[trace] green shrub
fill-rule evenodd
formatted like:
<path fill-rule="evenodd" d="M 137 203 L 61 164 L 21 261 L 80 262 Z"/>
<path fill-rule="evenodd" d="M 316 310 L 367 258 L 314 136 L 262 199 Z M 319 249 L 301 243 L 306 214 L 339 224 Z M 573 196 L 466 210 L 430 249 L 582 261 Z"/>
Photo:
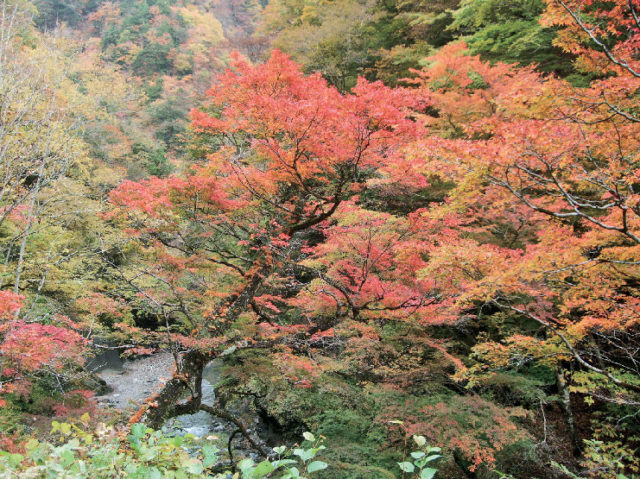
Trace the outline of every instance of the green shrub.
<path fill-rule="evenodd" d="M 125 477 L 131 479 L 184 479 L 206 477 L 217 479 L 228 478 L 232 471 L 213 472 L 214 467 L 220 467 L 220 450 L 211 443 L 197 444 L 191 435 L 171 437 L 140 424 L 134 424 L 126 438 L 112 429 L 104 429 L 89 433 L 74 424 L 53 422 L 52 433 L 61 439 L 62 444 L 33 440 L 27 442 L 25 455 L 0 451 L 0 475 L 7 478 L 27 478 L 110 479 L 116 477 Z M 270 478 L 289 479 L 303 478 L 328 468 L 328 464 L 317 459 L 317 455 L 326 448 L 313 434 L 305 432 L 303 446 L 291 448 L 283 446 L 275 448 L 273 457 L 257 463 L 251 459 L 244 459 L 237 464 L 235 478 L 250 479 Z M 83 420 L 86 424 L 89 419 L 86 415 Z"/>

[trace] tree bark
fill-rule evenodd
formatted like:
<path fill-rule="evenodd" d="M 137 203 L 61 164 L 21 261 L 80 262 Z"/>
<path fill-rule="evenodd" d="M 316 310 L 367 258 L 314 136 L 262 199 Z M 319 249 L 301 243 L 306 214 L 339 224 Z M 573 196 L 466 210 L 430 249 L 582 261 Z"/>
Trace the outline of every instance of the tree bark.
<path fill-rule="evenodd" d="M 211 356 L 198 350 L 191 350 L 183 355 L 179 360 L 176 370 L 171 380 L 167 382 L 159 393 L 147 399 L 146 403 L 135 417 L 134 423 L 139 418 L 150 427 L 158 430 L 167 419 L 183 414 L 190 414 L 198 411 L 201 403 L 202 394 L 201 389 L 203 370 Z M 189 392 L 190 396 L 184 403 L 180 400 Z"/>
<path fill-rule="evenodd" d="M 130 422 L 136 422 L 140 421 L 152 428 L 159 429 L 169 418 L 185 414 L 193 414 L 199 411 L 205 411 L 212 415 L 230 422 L 236 426 L 240 432 L 259 453 L 262 457 L 268 457 L 268 453 L 262 444 L 251 436 L 247 428 L 241 420 L 222 408 L 202 403 L 202 377 L 204 368 L 212 359 L 212 355 L 198 350 L 191 350 L 180 357 L 179 368 L 159 393 L 149 398 L 139 411 L 132 417 Z M 180 401 L 186 393 L 192 393 L 185 401 Z"/>
<path fill-rule="evenodd" d="M 561 405 L 566 415 L 566 422 L 572 446 L 572 451 L 575 457 L 580 454 L 580 444 L 579 435 L 578 435 L 570 399 L 570 392 L 564 375 L 562 370 L 558 369 L 556 373 L 557 384 Z"/>

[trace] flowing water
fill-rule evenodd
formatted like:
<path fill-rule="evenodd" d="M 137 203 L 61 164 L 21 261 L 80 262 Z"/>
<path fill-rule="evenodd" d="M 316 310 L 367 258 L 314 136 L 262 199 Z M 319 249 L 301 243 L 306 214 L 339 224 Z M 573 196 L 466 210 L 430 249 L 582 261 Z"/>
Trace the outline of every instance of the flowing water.
<path fill-rule="evenodd" d="M 107 349 L 90 359 L 85 366 L 87 370 L 102 374 L 121 374 L 124 370 L 124 361 L 120 356 L 118 350 L 109 350 Z"/>
<path fill-rule="evenodd" d="M 191 434 L 197 437 L 202 437 L 229 430 L 229 423 L 214 416 L 204 411 L 200 411 L 194 414 L 182 415 L 168 420 L 163 427 L 164 433 Z M 215 392 L 214 385 L 218 383 L 220 376 L 221 364 L 219 360 L 214 360 L 207 365 L 203 371 L 202 390 L 202 402 L 209 405 L 213 405 L 215 398 Z"/>
<path fill-rule="evenodd" d="M 147 397 L 161 388 L 170 376 L 174 365 L 172 356 L 168 353 L 159 353 L 143 358 L 132 360 L 122 359 L 116 350 L 105 350 L 90 361 L 87 366 L 90 371 L 94 371 L 109 386 L 109 392 L 97 398 L 101 405 L 119 410 L 133 412 Z M 218 436 L 227 436 L 237 428 L 227 421 L 213 416 L 203 410 L 194 414 L 182 415 L 168 420 L 161 430 L 169 435 L 178 435 L 191 434 L 197 437 Z M 203 403 L 213 405 L 215 398 L 215 386 L 220 380 L 222 365 L 221 360 L 214 360 L 205 367 L 202 380 Z M 259 420 L 256 415 L 244 414 L 244 419 L 249 429 L 257 428 L 259 433 Z"/>

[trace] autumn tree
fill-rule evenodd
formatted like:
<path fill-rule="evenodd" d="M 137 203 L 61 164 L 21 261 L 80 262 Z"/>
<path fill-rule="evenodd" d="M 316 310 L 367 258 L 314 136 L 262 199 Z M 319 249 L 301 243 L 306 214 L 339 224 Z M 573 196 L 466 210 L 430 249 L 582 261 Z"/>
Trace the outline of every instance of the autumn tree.
<path fill-rule="evenodd" d="M 546 21 L 567 26 L 558 43 L 579 56 L 579 65 L 609 75 L 580 90 L 559 80 L 502 64 L 489 65 L 467 54 L 463 45 L 448 47 L 433 59 L 432 67 L 418 74 L 421 85 L 433 94 L 437 114 L 429 121 L 440 136 L 425 139 L 418 148 L 428 152 L 424 169 L 439 169 L 456 183 L 444 205 L 431 209 L 425 218 L 451 220 L 458 226 L 434 249 L 425 274 L 438 276 L 440 284 L 458 293 L 457 314 L 496 315 L 518 326 L 474 347 L 475 366 L 461 375 L 477 385 L 503 371 L 521 370 L 533 363 L 555 371 L 560 401 L 564 408 L 576 452 L 586 447 L 585 466 L 603 471 L 607 478 L 639 467 L 633 458 L 635 424 L 632 418 L 640 384 L 636 364 L 638 227 L 637 190 L 637 143 L 635 51 L 635 4 L 626 2 L 602 7 L 590 2 L 550 2 Z M 592 423 L 592 436 L 581 444 L 572 411 L 575 395 L 590 404 L 601 404 L 613 417 Z M 631 459 L 617 463 L 611 458 L 620 453 Z M 610 430 L 609 419 L 618 424 Z"/>
<path fill-rule="evenodd" d="M 71 133 L 75 126 L 68 113 L 58 106 L 64 94 L 60 86 L 63 80 L 60 75 L 51 77 L 53 71 L 47 68 L 45 56 L 51 52 L 52 44 L 49 48 L 23 50 L 21 44 L 21 30 L 29 21 L 23 5 L 4 2 L 0 28 L 4 32 L 0 55 L 1 67 L 0 88 L 2 95 L 0 106 L 4 126 L 0 135 L 0 163 L 2 167 L 2 185 L 0 191 L 0 227 L 10 216 L 22 218 L 17 224 L 23 225 L 15 236 L 8 244 L 4 254 L 17 257 L 13 280 L 3 286 L 11 286 L 17 294 L 24 264 L 25 249 L 34 224 L 39 215 L 41 192 L 65 174 L 78 152 Z"/>
<path fill-rule="evenodd" d="M 52 375 L 59 379 L 70 366 L 81 365 L 84 360 L 83 356 L 85 340 L 82 336 L 74 331 L 68 318 L 60 317 L 55 318 L 47 324 L 43 324 L 16 319 L 16 315 L 22 307 L 23 297 L 7 291 L 1 291 L 0 296 L 0 368 L 0 406 L 6 406 L 7 394 L 13 398 L 28 397 L 32 383 L 44 375 Z"/>
<path fill-rule="evenodd" d="M 193 110 L 193 128 L 208 139 L 209 153 L 184 176 L 136 183 L 126 182 L 112 193 L 112 199 L 153 253 L 158 265 L 142 272 L 140 277 L 155 283 L 157 288 L 147 288 L 138 280 L 139 289 L 165 314 L 169 328 L 184 335 L 172 337 L 181 352 L 196 350 L 218 353 L 234 344 L 265 344 L 290 333 L 328 329 L 345 319 L 364 323 L 382 315 L 412 317 L 435 302 L 430 281 L 419 281 L 414 274 L 421 264 L 420 232 L 411 221 L 364 210 L 358 206 L 358 193 L 370 182 L 378 183 L 405 174 L 402 147 L 424 132 L 413 112 L 427 104 L 407 89 L 391 89 L 361 80 L 350 95 L 342 95 L 318 75 L 304 76 L 287 56 L 275 50 L 267 63 L 255 67 L 236 57 L 233 70 L 227 70 L 209 92 L 210 102 L 207 111 Z M 192 387 L 193 399 L 188 408 L 203 408 L 197 388 L 202 364 L 194 373 L 195 380 L 177 375 L 172 386 Z M 167 413 L 161 398 L 159 407 L 148 412 L 154 423 Z"/>
<path fill-rule="evenodd" d="M 34 28 L 32 5 L 21 2 L 4 2 L 1 9 L 0 78 L 2 128 L 0 134 L 0 164 L 2 179 L 0 187 L 0 249 L 3 259 L 0 269 L 2 306 L 0 333 L 0 396 L 15 403 L 29 404 L 33 384 L 49 382 L 51 397 L 63 397 L 71 389 L 83 389 L 80 371 L 89 337 L 96 330 L 69 319 L 73 303 L 99 282 L 90 270 L 96 271 L 103 250 L 108 244 L 109 229 L 100 228 L 101 190 L 99 183 L 107 175 L 116 181 L 119 175 L 102 164 L 90 162 L 81 124 L 109 116 L 95 99 L 83 94 L 70 76 L 86 65 L 74 65 L 76 46 L 63 29 L 43 35 Z M 93 91 L 91 82 L 87 80 L 85 93 Z"/>

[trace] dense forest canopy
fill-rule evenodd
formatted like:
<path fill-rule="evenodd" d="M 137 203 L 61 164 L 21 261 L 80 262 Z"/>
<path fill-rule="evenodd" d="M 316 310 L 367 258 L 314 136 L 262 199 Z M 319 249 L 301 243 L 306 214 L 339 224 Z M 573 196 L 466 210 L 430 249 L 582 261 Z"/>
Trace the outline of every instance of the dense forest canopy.
<path fill-rule="evenodd" d="M 421 478 L 582 478 L 633 479 L 640 471 L 640 0 L 44 0 L 1 0 L 0 19 L 0 473 L 4 477 Z M 125 363 L 121 380 L 135 394 L 119 398 L 100 363 L 109 357 Z M 179 421 L 195 424 L 197 433 L 186 434 Z"/>

